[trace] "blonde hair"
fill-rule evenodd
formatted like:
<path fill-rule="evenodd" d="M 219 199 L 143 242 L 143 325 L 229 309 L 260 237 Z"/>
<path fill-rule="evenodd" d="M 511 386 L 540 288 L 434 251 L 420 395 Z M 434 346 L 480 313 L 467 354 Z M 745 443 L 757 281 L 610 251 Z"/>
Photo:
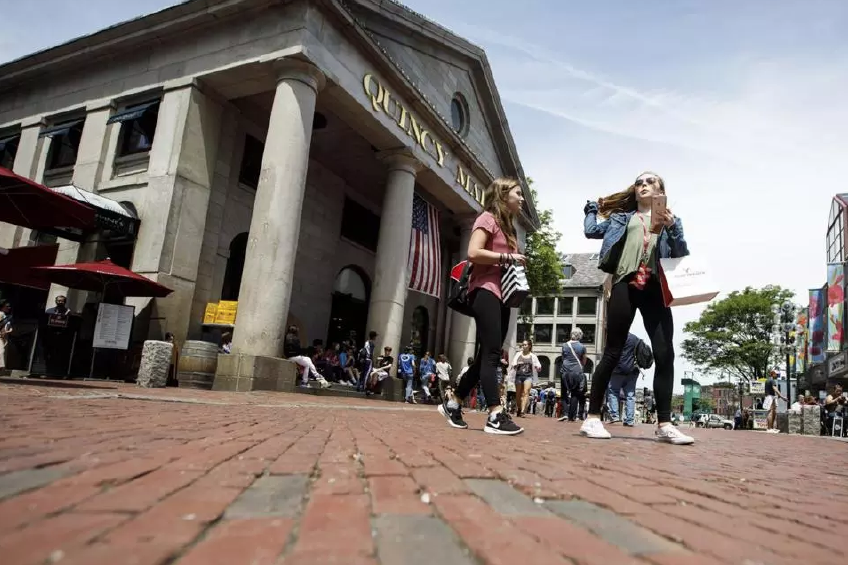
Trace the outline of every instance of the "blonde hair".
<path fill-rule="evenodd" d="M 636 187 L 634 181 L 626 190 L 599 199 L 599 216 L 606 218 L 615 213 L 621 213 L 634 212 L 637 208 Z M 665 187 L 663 179 L 656 173 L 649 171 L 645 171 L 638 176 L 637 179 L 642 176 L 648 174 L 655 176 L 658 180 L 658 187 L 661 193 L 665 195 Z"/>
<path fill-rule="evenodd" d="M 509 177 L 498 177 L 488 186 L 484 194 L 484 210 L 490 212 L 494 217 L 505 236 L 509 247 L 513 250 L 517 250 L 517 237 L 515 228 L 513 223 L 514 215 L 509 209 L 507 205 L 507 197 L 510 191 L 521 184 L 517 179 Z"/>

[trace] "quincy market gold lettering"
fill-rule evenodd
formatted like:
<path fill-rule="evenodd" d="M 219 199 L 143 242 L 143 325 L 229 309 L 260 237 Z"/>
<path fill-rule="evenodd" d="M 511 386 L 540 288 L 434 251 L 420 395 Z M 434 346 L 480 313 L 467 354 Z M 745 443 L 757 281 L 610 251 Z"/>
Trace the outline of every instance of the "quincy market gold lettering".
<path fill-rule="evenodd" d="M 447 154 L 443 145 L 433 137 L 429 130 L 412 115 L 374 76 L 369 73 L 363 76 L 363 86 L 366 94 L 370 99 L 373 111 L 382 112 L 394 120 L 397 126 L 413 139 L 416 144 L 429 155 L 434 158 L 439 167 L 444 167 Z M 457 163 L 455 180 L 457 185 L 470 195 L 480 204 L 484 204 L 483 191 L 480 187 L 463 168 L 461 164 Z"/>

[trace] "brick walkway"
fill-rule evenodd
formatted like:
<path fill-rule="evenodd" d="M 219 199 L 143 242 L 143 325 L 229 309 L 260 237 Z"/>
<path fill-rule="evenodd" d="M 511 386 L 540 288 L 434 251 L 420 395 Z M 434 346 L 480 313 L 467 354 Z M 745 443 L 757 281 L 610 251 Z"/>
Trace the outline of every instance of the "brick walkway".
<path fill-rule="evenodd" d="M 175 390 L 143 390 L 127 385 L 2 380 L 0 386 L 0 552 L 3 564 L 178 564 L 182 565 L 295 564 L 500 564 L 545 563 L 678 565 L 716 563 L 844 563 L 848 554 L 843 541 L 848 522 L 848 445 L 824 439 L 717 430 L 692 430 L 699 442 L 691 448 L 654 444 L 650 426 L 615 430 L 618 439 L 595 443 L 576 436 L 576 426 L 538 417 L 527 419 L 523 437 L 496 437 L 480 432 L 483 416 L 469 414 L 470 431 L 451 430 L 433 409 L 369 401 L 276 394 L 236 394 Z"/>

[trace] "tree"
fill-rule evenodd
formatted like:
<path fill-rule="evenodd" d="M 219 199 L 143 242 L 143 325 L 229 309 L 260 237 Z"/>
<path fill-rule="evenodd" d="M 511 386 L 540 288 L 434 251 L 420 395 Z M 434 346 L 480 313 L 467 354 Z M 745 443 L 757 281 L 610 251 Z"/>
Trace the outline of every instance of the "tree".
<path fill-rule="evenodd" d="M 723 299 L 709 305 L 697 321 L 687 323 L 684 329 L 689 336 L 683 343 L 683 355 L 702 371 L 718 373 L 724 371 L 742 380 L 749 381 L 766 377 L 774 350 L 771 341 L 773 318 L 772 307 L 792 298 L 794 293 L 779 286 L 767 286 L 761 289 L 746 288 L 742 291 L 734 291 Z"/>
<path fill-rule="evenodd" d="M 537 209 L 540 222 L 540 228 L 534 232 L 527 235 L 524 255 L 528 258 L 526 272 L 532 296 L 546 296 L 559 294 L 561 287 L 560 282 L 564 276 L 560 256 L 556 249 L 562 235 L 553 228 L 552 209 L 541 210 Z M 528 183 L 533 201 L 538 204 L 538 198 L 537 191 L 532 188 L 533 180 L 528 178 Z"/>

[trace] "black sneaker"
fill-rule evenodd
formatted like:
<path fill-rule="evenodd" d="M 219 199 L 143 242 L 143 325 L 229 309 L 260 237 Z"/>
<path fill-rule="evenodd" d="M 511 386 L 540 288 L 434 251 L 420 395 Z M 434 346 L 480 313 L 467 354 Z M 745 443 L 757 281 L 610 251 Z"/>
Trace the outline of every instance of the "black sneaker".
<path fill-rule="evenodd" d="M 448 423 L 452 427 L 462 429 L 467 429 L 468 427 L 467 423 L 463 420 L 461 407 L 453 408 L 448 407 L 447 402 L 445 401 L 439 404 L 437 408 L 440 414 L 445 417 Z"/>
<path fill-rule="evenodd" d="M 487 418 L 484 430 L 487 433 L 502 435 L 516 435 L 521 433 L 525 430 L 514 423 L 509 415 L 504 412 L 501 412 L 496 415 L 494 422 L 491 418 Z"/>

